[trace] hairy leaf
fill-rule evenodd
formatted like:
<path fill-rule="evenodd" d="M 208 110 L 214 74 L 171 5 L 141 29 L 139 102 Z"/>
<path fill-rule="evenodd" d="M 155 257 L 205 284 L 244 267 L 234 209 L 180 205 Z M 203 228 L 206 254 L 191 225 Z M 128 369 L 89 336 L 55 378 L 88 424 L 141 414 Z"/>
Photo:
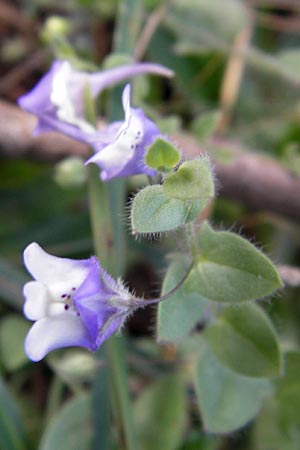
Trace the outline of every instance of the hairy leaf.
<path fill-rule="evenodd" d="M 250 300 L 254 300 L 269 295 L 282 285 L 277 270 L 270 260 L 252 244 L 235 233 L 223 231 L 215 231 L 205 222 L 200 230 L 199 239 L 200 256 L 195 260 L 195 265 L 184 285 L 185 293 L 197 292 L 204 297 L 214 301 L 229 303 L 237 303 Z"/>
<path fill-rule="evenodd" d="M 186 200 L 204 199 L 208 200 L 214 196 L 214 183 L 212 170 L 209 158 L 203 157 L 200 159 L 184 162 L 175 173 L 169 175 L 166 179 L 163 185 L 165 194 L 169 197 L 177 199 Z"/>
<path fill-rule="evenodd" d="M 39 450 L 50 450 L 63 448 L 65 450 L 86 450 L 90 449 L 92 436 L 91 419 L 91 400 L 89 396 L 85 394 L 81 394 L 81 395 L 72 399 L 62 408 L 60 412 L 47 426 L 42 438 L 39 448 Z"/>
<path fill-rule="evenodd" d="M 156 448 L 158 441 L 160 449 L 167 450 L 176 450 L 178 447 L 183 436 L 185 421 L 186 423 L 186 409 L 185 380 L 181 373 L 172 373 L 161 378 L 153 383 L 145 389 L 136 401 L 134 410 L 135 414 L 140 446 L 141 450 L 147 450 Z"/>
<path fill-rule="evenodd" d="M 162 138 L 157 138 L 151 145 L 148 149 L 145 157 L 145 161 L 147 165 L 154 169 L 162 171 L 169 171 L 179 163 L 181 157 L 180 153 L 174 145 Z"/>
<path fill-rule="evenodd" d="M 186 202 L 176 199 L 167 197 L 164 192 L 164 188 L 159 185 L 155 185 L 146 187 L 137 194 L 133 201 L 131 212 L 131 224 L 133 234 L 140 233 L 158 233 L 173 230 L 196 218 L 204 205 L 201 201 L 193 202 Z"/>
<path fill-rule="evenodd" d="M 275 377 L 280 375 L 281 369 L 281 357 L 279 343 L 274 329 L 269 319 L 258 305 L 250 303 L 227 308 L 220 317 L 218 321 L 207 329 L 205 334 L 209 342 L 211 348 L 216 357 L 225 365 L 239 373 L 247 376 L 258 377 Z"/>
<path fill-rule="evenodd" d="M 266 395 L 270 393 L 271 389 L 270 381 L 266 380 L 251 378 L 240 375 L 224 366 L 215 358 L 205 345 L 197 361 L 194 380 L 200 410 L 206 431 L 216 433 L 226 433 L 231 432 L 243 426 L 252 419 L 258 412 Z"/>

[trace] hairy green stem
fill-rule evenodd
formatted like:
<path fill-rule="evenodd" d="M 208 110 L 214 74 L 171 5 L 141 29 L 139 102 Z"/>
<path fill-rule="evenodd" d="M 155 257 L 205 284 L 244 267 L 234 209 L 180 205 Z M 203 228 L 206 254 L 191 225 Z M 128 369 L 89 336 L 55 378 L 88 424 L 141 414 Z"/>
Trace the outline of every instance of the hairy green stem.
<path fill-rule="evenodd" d="M 195 225 L 193 221 L 185 225 L 184 231 L 185 230 L 186 231 L 186 235 L 188 244 L 192 257 L 195 258 L 199 255 L 199 250 L 196 241 L 195 229 Z"/>
<path fill-rule="evenodd" d="M 117 337 L 112 337 L 108 342 L 108 358 L 113 377 L 113 386 L 115 389 L 116 407 L 118 408 L 118 412 L 120 423 L 121 436 L 124 446 L 127 450 L 137 450 L 138 448 L 136 440 L 136 435 L 134 429 L 133 417 L 130 397 L 128 390 L 128 378 L 127 369 L 125 361 L 125 345 L 124 340 Z"/>
<path fill-rule="evenodd" d="M 119 0 L 118 23 L 115 31 L 114 40 L 114 50 L 119 53 L 125 53 L 133 55 L 135 47 L 140 31 L 141 27 L 142 13 L 142 4 L 141 0 Z"/>
<path fill-rule="evenodd" d="M 102 182 L 99 178 L 99 173 L 98 168 L 92 166 L 89 169 L 89 187 L 90 211 L 95 251 L 101 263 L 111 274 L 115 275 L 119 274 L 120 266 L 114 256 L 118 250 L 117 243 L 113 236 L 113 231 L 118 232 L 120 218 L 116 213 L 121 208 L 121 202 L 114 200 L 110 208 L 110 201 L 113 197 L 109 196 L 109 185 Z M 128 389 L 127 374 L 124 352 L 120 350 L 122 338 L 112 338 L 104 345 L 106 350 L 109 364 L 109 377 L 103 371 L 99 371 L 98 376 L 102 378 L 94 384 L 94 397 L 98 397 L 102 396 L 104 391 L 108 391 L 108 386 L 109 378 L 112 384 L 113 393 L 115 400 L 117 413 L 115 418 L 119 421 L 118 427 L 121 431 L 121 435 L 124 441 L 126 450 L 136 450 L 134 429 Z M 95 429 L 103 428 L 103 424 L 107 423 L 107 417 L 110 408 L 106 405 L 95 405 L 94 420 L 96 425 Z M 94 450 L 107 448 L 107 443 L 104 447 L 103 441 L 96 439 L 99 433 L 95 433 L 94 439 L 95 445 Z M 101 414 L 98 413 L 97 408 L 101 407 Z M 115 214 L 111 216 L 112 208 Z M 114 220 L 115 228 L 111 225 Z M 107 386 L 103 391 L 103 385 Z"/>
<path fill-rule="evenodd" d="M 91 216 L 96 253 L 100 260 L 114 277 L 120 276 L 124 272 L 126 249 L 126 239 L 123 221 L 124 207 L 126 196 L 126 185 L 123 179 L 114 180 L 104 185 L 101 181 L 96 179 L 94 174 L 90 172 L 90 194 Z M 112 338 L 107 342 L 106 347 L 113 393 L 115 418 L 118 422 L 118 428 L 121 433 L 120 445 L 127 450 L 137 450 L 136 435 L 134 430 L 132 410 L 128 388 L 127 369 L 125 359 L 124 343 L 121 338 Z M 120 6 L 114 41 L 114 51 L 132 54 L 134 49 L 141 22 L 139 17 L 141 4 L 140 0 L 125 0 L 120 2 Z M 118 120 L 122 117 L 120 87 L 112 91 L 109 108 L 108 121 Z"/>
<path fill-rule="evenodd" d="M 64 383 L 63 382 L 59 377 L 55 375 L 52 381 L 49 392 L 45 417 L 46 417 L 45 423 L 47 423 L 54 417 L 58 410 L 61 402 L 64 387 Z"/>
<path fill-rule="evenodd" d="M 88 188 L 89 192 L 90 214 L 94 246 L 95 252 L 101 263 L 110 274 L 114 270 L 111 250 L 113 243 L 111 219 L 108 195 L 108 185 L 102 182 L 99 178 L 99 170 L 93 163 L 88 166 Z"/>

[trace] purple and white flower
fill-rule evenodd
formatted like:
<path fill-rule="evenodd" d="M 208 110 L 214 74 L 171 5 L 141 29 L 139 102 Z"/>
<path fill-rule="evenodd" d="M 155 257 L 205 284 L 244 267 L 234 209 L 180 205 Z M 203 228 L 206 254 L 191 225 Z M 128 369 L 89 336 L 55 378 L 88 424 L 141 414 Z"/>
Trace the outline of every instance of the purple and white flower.
<path fill-rule="evenodd" d="M 49 71 L 30 92 L 19 98 L 18 102 L 20 107 L 38 117 L 38 123 L 34 133 L 37 134 L 48 131 L 58 131 L 67 135 L 73 138 L 90 144 L 96 141 L 98 130 L 85 120 L 84 113 L 85 104 L 84 99 L 84 91 L 88 87 L 93 98 L 100 94 L 103 90 L 125 80 L 141 74 L 155 74 L 167 77 L 174 76 L 172 71 L 158 64 L 148 63 L 139 63 L 124 65 L 103 71 L 92 73 L 85 72 L 74 69 L 68 61 L 63 61 L 57 60 L 52 65 Z"/>
<path fill-rule="evenodd" d="M 103 181 L 107 181 L 115 177 L 124 177 L 142 173 L 151 176 L 155 175 L 156 171 L 147 166 L 145 162 L 144 157 L 146 150 L 158 136 L 162 136 L 156 125 L 147 117 L 141 109 L 132 108 L 130 104 L 130 86 L 128 83 L 123 91 L 122 100 L 125 116 L 125 121 L 117 128 L 111 124 L 102 131 L 105 139 L 93 141 L 92 146 L 97 153 L 89 159 L 86 164 L 93 163 L 97 164 L 102 170 L 100 176 Z"/>
<path fill-rule="evenodd" d="M 126 319 L 137 307 L 142 306 L 140 300 L 134 298 L 122 284 L 111 278 L 101 266 L 95 256 L 85 260 L 74 260 L 52 256 L 44 251 L 35 241 L 24 250 L 24 262 L 35 281 L 31 281 L 25 284 L 23 292 L 25 297 L 24 313 L 27 318 L 35 322 L 30 329 L 25 341 L 25 352 L 32 361 L 39 361 L 49 352 L 58 348 L 73 346 L 82 346 L 94 351 L 108 338 L 120 328 Z"/>

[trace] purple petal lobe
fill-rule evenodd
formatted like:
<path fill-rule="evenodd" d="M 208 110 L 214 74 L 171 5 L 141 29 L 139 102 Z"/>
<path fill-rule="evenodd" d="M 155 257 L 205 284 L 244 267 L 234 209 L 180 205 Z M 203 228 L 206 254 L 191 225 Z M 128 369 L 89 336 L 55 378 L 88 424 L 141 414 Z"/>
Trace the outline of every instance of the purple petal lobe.
<path fill-rule="evenodd" d="M 174 72 L 171 70 L 159 64 L 151 63 L 137 63 L 133 64 L 124 65 L 103 71 L 98 73 L 90 74 L 89 79 L 92 95 L 95 96 L 99 94 L 102 90 L 108 87 L 111 87 L 121 82 L 134 77 L 141 74 L 154 74 L 170 78 L 174 76 Z"/>
<path fill-rule="evenodd" d="M 33 89 L 28 93 L 22 96 L 18 99 L 18 103 L 21 108 L 38 116 L 41 114 L 53 112 L 53 106 L 51 102 L 50 96 L 52 91 L 52 85 L 53 79 L 55 75 L 60 69 L 62 65 L 62 61 L 55 61 L 52 65 L 48 73 L 46 73 Z"/>

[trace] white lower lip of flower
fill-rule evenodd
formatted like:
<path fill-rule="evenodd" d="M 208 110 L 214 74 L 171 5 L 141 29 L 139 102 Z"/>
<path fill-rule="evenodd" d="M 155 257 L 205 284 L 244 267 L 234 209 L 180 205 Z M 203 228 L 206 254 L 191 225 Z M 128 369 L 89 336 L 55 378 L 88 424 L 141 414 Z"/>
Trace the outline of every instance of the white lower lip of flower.
<path fill-rule="evenodd" d="M 33 324 L 25 340 L 25 351 L 29 358 L 34 361 L 39 361 L 48 353 L 56 348 L 72 346 L 76 344 L 88 346 L 86 344 L 87 341 L 86 330 L 80 318 L 76 316 L 67 314 L 66 320 L 62 316 L 50 317 L 45 317 Z"/>
<path fill-rule="evenodd" d="M 60 315 L 70 314 L 79 315 L 73 303 L 73 297 L 76 291 L 76 287 L 72 286 L 65 287 L 65 284 L 60 283 L 52 285 L 50 289 L 41 282 L 34 281 L 26 284 L 24 288 L 24 293 L 26 300 L 24 307 L 24 311 L 27 317 L 32 320 L 38 320 L 44 317 L 52 317 Z"/>
<path fill-rule="evenodd" d="M 51 284 L 51 288 L 47 289 L 48 294 L 47 301 L 47 316 L 54 316 L 68 314 L 72 314 L 79 315 L 75 307 L 73 300 L 74 295 L 77 289 L 74 285 L 69 285 L 68 284 L 66 288 L 66 283 L 60 283 L 52 285 Z"/>

